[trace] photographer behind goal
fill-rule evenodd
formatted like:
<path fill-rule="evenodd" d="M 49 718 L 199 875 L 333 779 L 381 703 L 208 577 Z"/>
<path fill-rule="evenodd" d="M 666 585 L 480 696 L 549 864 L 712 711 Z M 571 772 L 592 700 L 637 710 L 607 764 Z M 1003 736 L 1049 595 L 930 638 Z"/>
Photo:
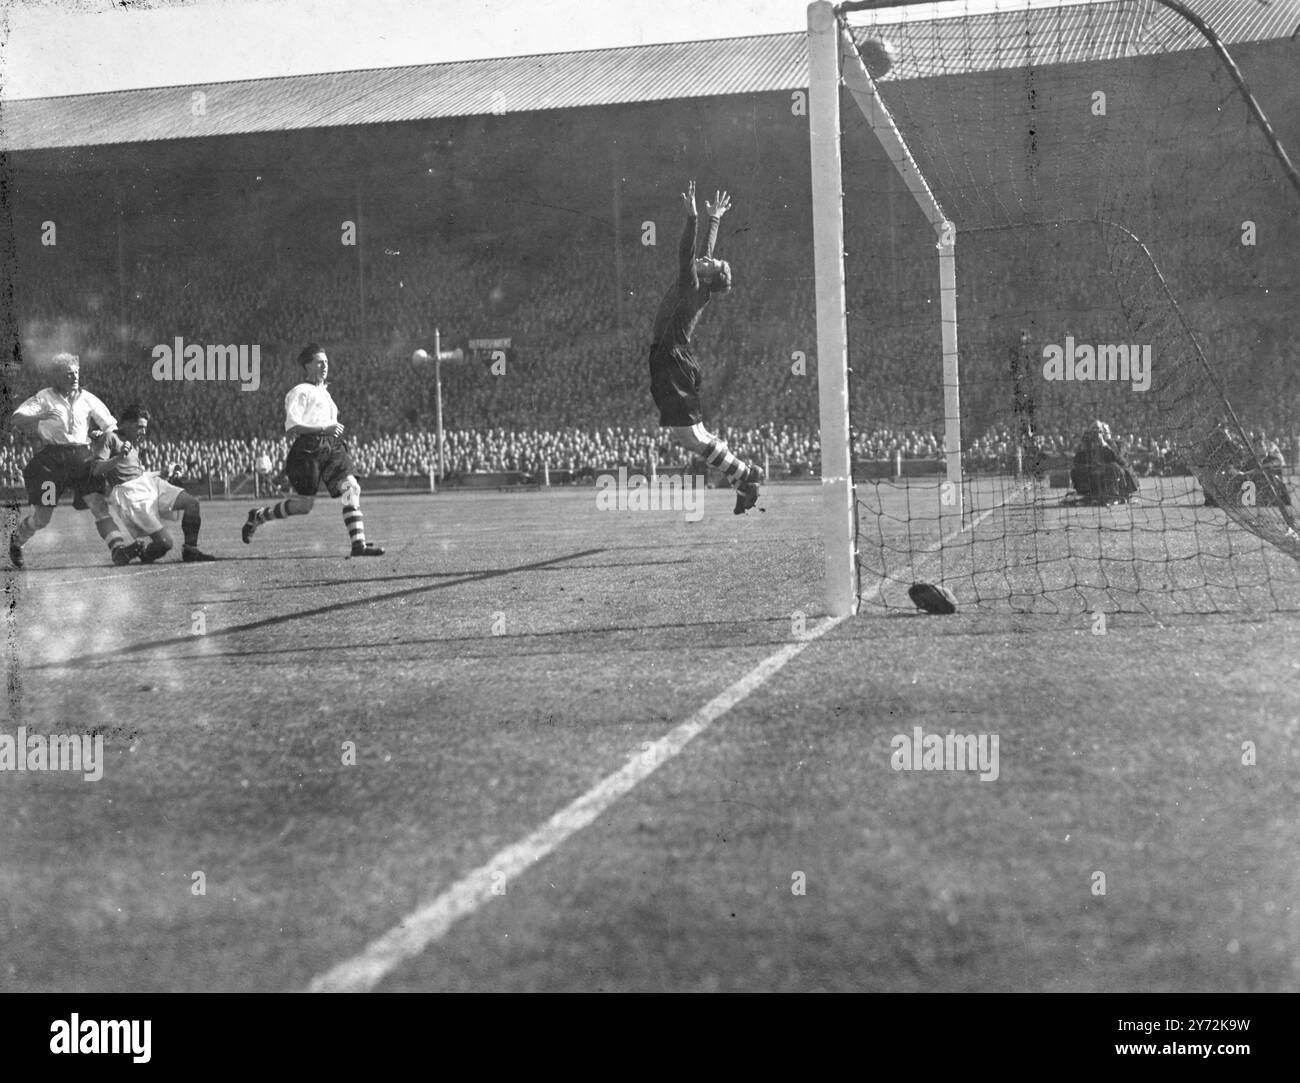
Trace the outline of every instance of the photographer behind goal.
<path fill-rule="evenodd" d="M 1083 435 L 1081 444 L 1075 454 L 1070 476 L 1072 485 L 1084 503 L 1102 506 L 1119 503 L 1127 503 L 1138 490 L 1139 484 L 1132 469 L 1116 448 L 1109 427 L 1097 419 Z"/>

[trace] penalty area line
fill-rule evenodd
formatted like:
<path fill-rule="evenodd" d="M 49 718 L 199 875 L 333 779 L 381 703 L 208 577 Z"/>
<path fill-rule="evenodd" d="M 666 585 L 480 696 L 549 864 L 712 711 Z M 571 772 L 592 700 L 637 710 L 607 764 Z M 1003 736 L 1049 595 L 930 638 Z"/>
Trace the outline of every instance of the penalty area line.
<path fill-rule="evenodd" d="M 363 951 L 311 980 L 308 992 L 369 992 L 402 963 L 416 957 L 447 933 L 454 923 L 498 896 L 501 888 L 554 851 L 665 763 L 675 757 L 694 738 L 755 691 L 815 641 L 847 619 L 846 615 L 824 618 L 805 631 L 804 637 L 772 654 L 666 734 L 557 813 L 528 836 L 506 848 L 400 921 L 395 927 L 369 944 Z"/>

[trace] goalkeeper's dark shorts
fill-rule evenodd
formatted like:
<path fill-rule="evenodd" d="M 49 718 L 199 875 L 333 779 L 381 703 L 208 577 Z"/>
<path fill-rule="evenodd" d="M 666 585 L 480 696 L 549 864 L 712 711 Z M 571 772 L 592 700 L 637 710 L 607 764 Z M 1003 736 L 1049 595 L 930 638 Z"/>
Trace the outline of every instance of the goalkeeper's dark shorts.
<path fill-rule="evenodd" d="M 660 413 L 660 425 L 674 427 L 689 427 L 703 422 L 703 413 L 699 396 L 701 381 L 699 365 L 687 349 L 669 349 L 656 344 L 651 347 L 649 362 L 652 395 Z"/>
<path fill-rule="evenodd" d="M 94 461 L 94 456 L 89 446 L 81 444 L 47 444 L 32 457 L 23 469 L 24 484 L 29 504 L 53 506 L 64 493 L 71 491 L 74 495 L 74 507 L 84 510 L 87 506 L 84 499 L 86 494 L 105 492 L 98 480 L 91 477 L 91 467 Z"/>
<path fill-rule="evenodd" d="M 331 497 L 338 498 L 341 494 L 343 481 L 350 475 L 355 474 L 356 469 L 346 443 L 342 438 L 319 434 L 310 434 L 297 437 L 290 449 L 285 464 L 285 472 L 295 492 L 303 496 L 315 496 L 321 485 L 325 485 Z"/>

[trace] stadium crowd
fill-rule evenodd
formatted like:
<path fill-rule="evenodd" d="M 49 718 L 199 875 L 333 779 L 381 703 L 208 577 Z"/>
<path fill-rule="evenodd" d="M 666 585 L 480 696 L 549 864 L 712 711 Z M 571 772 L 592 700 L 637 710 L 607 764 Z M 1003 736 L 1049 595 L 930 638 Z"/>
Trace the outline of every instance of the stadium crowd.
<path fill-rule="evenodd" d="M 340 314 L 349 308 L 347 275 L 321 272 L 292 290 L 282 283 L 256 284 L 221 271 L 218 262 L 197 263 L 175 279 L 137 266 L 120 318 L 106 313 L 111 283 L 78 281 L 76 275 L 27 283 L 38 303 L 25 327 L 28 348 L 38 357 L 44 342 L 72 340 L 81 349 L 86 385 L 117 410 L 134 401 L 149 405 L 156 420 L 158 454 L 182 465 L 190 476 L 237 475 L 261 454 L 282 460 L 282 398 L 297 377 L 291 357 L 300 339 L 337 335 L 330 381 L 364 473 L 421 474 L 435 458 L 433 372 L 408 362 L 412 346 L 431 342 L 428 311 L 445 312 L 448 325 L 510 332 L 513 344 L 504 373 L 494 375 L 483 359 L 441 366 L 446 429 L 446 472 L 578 470 L 644 459 L 651 444 L 660 465 L 681 465 L 685 456 L 645 422 L 653 419 L 644 370 L 644 311 L 658 298 L 662 267 L 625 273 L 626 296 L 586 314 L 559 277 L 544 274 L 524 287 L 469 263 L 441 276 L 422 263 L 410 277 L 433 280 L 417 302 L 397 271 L 369 275 L 372 317 L 364 336 Z M 805 285 L 785 283 L 777 271 L 778 251 L 761 243 L 738 265 L 750 279 L 700 327 L 699 353 L 705 360 L 704 399 L 737 453 L 809 470 L 818 457 L 815 371 L 794 362 L 814 352 Z M 923 379 L 907 361 L 921 332 L 903 325 L 868 336 L 852 384 L 856 458 L 942 459 L 941 388 L 937 371 Z M 975 469 L 992 468 L 1014 456 L 1003 348 L 984 355 L 973 334 L 963 365 L 967 462 Z M 259 389 L 154 380 L 151 343 L 170 343 L 178 332 L 186 343 L 262 343 Z M 1162 470 L 1171 450 L 1149 434 L 1160 429 L 1150 415 L 1126 416 L 1122 399 L 1094 405 L 1118 433 L 1140 473 Z M 1250 415 L 1271 433 L 1284 433 L 1300 414 L 1291 382 L 1278 380 L 1274 391 L 1256 375 L 1246 384 L 1256 400 Z M 1039 416 L 1067 420 L 1042 434 L 1045 454 L 1068 455 L 1091 416 L 1044 400 Z M 9 380 L 16 402 L 40 386 L 38 370 L 22 368 Z M 24 453 L 7 435 L 0 443 L 0 474 L 11 478 Z M 1294 437 L 1285 433 L 1279 440 L 1294 458 Z"/>
<path fill-rule="evenodd" d="M 645 471 L 652 459 L 657 469 L 689 467 L 692 457 L 669 440 L 667 430 L 645 427 L 618 426 L 595 430 L 571 428 L 555 430 L 459 429 L 445 431 L 443 467 L 447 477 L 478 473 L 518 473 L 539 481 L 547 474 L 580 476 L 622 466 Z M 193 440 L 153 438 L 142 455 L 150 467 L 190 479 L 235 479 L 253 473 L 258 458 L 265 455 L 278 473 L 290 444 L 283 438 Z M 722 427 L 722 435 L 739 454 L 768 465 L 774 476 L 810 476 L 820 469 L 820 445 L 817 430 L 772 424 L 750 428 Z M 406 431 L 354 442 L 353 454 L 361 475 L 415 477 L 436 471 L 437 451 L 435 433 Z M 858 463 L 929 462 L 938 470 L 944 461 L 943 435 L 932 431 L 876 429 L 853 435 L 853 456 Z M 1009 427 L 999 427 L 974 437 L 966 445 L 965 462 L 968 472 L 1011 472 L 1026 465 L 1029 458 Z M 1140 477 L 1180 472 L 1183 467 L 1170 443 L 1132 432 L 1115 434 L 1115 446 Z M 21 485 L 21 470 L 33 449 L 9 432 L 0 441 L 0 484 Z M 1038 445 L 1043 460 L 1063 464 L 1075 453 L 1080 432 L 1060 430 L 1040 434 Z M 1289 465 L 1300 461 L 1300 437 L 1253 431 L 1252 438 L 1260 448 L 1275 440 Z"/>
<path fill-rule="evenodd" d="M 662 466 L 682 466 L 685 457 L 654 424 L 646 361 L 651 318 L 671 275 L 678 200 L 648 180 L 659 151 L 628 149 L 621 197 L 631 217 L 663 212 L 657 245 L 572 207 L 608 208 L 604 181 L 568 170 L 536 175 L 537 192 L 525 192 L 533 161 L 550 161 L 534 144 L 493 143 L 513 196 L 509 206 L 468 185 L 460 205 L 442 207 L 443 228 L 383 218 L 419 204 L 414 180 L 368 176 L 374 195 L 360 246 L 339 245 L 337 221 L 312 224 L 326 189 L 307 198 L 293 169 L 275 193 L 224 187 L 204 205 L 186 189 L 203 172 L 178 149 L 172 205 L 122 210 L 99 204 L 75 174 L 46 173 L 43 195 L 67 222 L 57 246 L 21 251 L 15 294 L 24 363 L 6 370 L 7 395 L 16 403 L 43 385 L 37 362 L 64 348 L 81 355 L 83 384 L 116 410 L 141 402 L 154 414 L 154 458 L 179 464 L 186 476 L 239 476 L 260 455 L 283 462 L 283 398 L 300 377 L 294 359 L 304 341 L 320 341 L 331 354 L 330 386 L 362 474 L 421 474 L 436 460 L 434 373 L 408 360 L 442 328 L 446 348 L 473 337 L 510 337 L 504 369 L 482 356 L 441 366 L 446 473 L 575 471 L 655 458 Z M 741 454 L 799 474 L 816 469 L 818 408 L 811 246 L 805 193 L 787 187 L 807 170 L 796 152 L 770 149 L 762 161 L 785 180 L 756 178 L 719 238 L 718 253 L 732 262 L 737 288 L 711 308 L 695 334 L 708 421 Z M 854 456 L 861 460 L 943 460 L 942 394 L 932 246 L 901 232 L 884 246 L 869 216 L 849 216 L 846 235 Z M 1119 319 L 1105 278 L 1049 256 L 1026 267 L 1021 249 L 990 255 L 1006 273 L 973 275 L 959 282 L 965 458 L 971 469 L 1005 469 L 1016 457 L 1008 361 L 1028 317 L 1040 341 L 1105 341 Z M 1240 267 L 1235 249 L 1170 232 L 1168 258 L 1191 283 L 1187 306 L 1241 417 L 1277 438 L 1293 463 L 1300 420 L 1300 371 L 1292 362 L 1288 309 L 1260 295 L 1254 280 L 1278 276 L 1265 251 Z M 1067 458 L 1094 417 L 1110 424 L 1139 474 L 1173 469 L 1168 429 L 1144 397 L 1039 382 L 1038 425 L 1045 455 Z M 257 344 L 261 363 L 259 387 L 154 379 L 154 350 L 179 338 L 188 344 Z M 312 142 L 312 177 L 349 205 L 361 174 L 315 172 L 321 158 Z M 0 476 L 12 483 L 29 449 L 0 433 Z M 1055 304 L 1024 315 L 1024 297 L 1044 275 Z M 744 156 L 748 143 L 736 136 L 717 153 Z M 1179 192 L 1198 214 L 1210 194 Z M 544 199 L 558 174 L 566 187 L 563 199 Z M 472 164 L 488 152 L 477 145 L 462 150 Z M 122 192 L 123 200 L 155 198 L 146 193 Z"/>

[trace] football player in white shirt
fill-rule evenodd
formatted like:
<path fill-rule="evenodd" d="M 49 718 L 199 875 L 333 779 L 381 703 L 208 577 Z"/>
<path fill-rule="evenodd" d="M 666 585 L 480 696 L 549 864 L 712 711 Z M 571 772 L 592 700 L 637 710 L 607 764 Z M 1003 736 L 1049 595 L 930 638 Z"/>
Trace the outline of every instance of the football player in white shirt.
<path fill-rule="evenodd" d="M 295 437 L 286 459 L 285 472 L 296 494 L 277 505 L 254 508 L 241 530 L 242 541 L 249 544 L 258 527 L 271 520 L 310 513 L 320 486 L 325 485 L 331 497 L 343 499 L 343 516 L 351 541 L 350 556 L 381 556 L 385 550 L 365 539 L 363 517 L 359 506 L 361 492 L 350 453 L 342 435 L 345 427 L 338 423 L 337 408 L 326 387 L 329 363 L 326 352 L 317 344 L 311 342 L 299 353 L 298 360 L 304 371 L 305 380 L 292 388 L 285 397 L 285 431 Z"/>
<path fill-rule="evenodd" d="M 107 542 L 114 564 L 126 565 L 140 550 L 128 544 L 112 518 L 101 482 L 90 475 L 94 459 L 90 445 L 90 429 L 112 431 L 117 422 L 102 401 L 80 386 L 80 364 L 78 356 L 63 352 L 53 357 L 56 385 L 42 389 L 22 403 L 11 417 L 11 425 L 17 431 L 41 441 L 42 445 L 23 469 L 24 482 L 31 510 L 10 535 L 9 558 L 16 568 L 24 567 L 23 546 L 40 530 L 49 524 L 60 495 L 72 490 L 76 509 L 90 509 L 101 537 Z"/>

